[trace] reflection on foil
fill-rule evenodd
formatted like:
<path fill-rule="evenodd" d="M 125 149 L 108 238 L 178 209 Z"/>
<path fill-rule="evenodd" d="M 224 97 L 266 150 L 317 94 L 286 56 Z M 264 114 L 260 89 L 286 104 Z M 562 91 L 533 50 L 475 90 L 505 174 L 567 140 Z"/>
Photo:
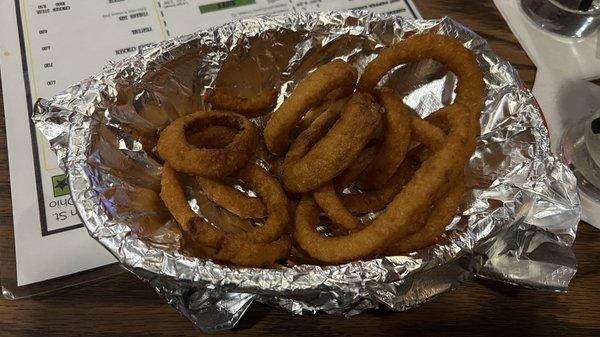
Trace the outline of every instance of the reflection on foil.
<path fill-rule="evenodd" d="M 323 312 L 335 314 L 353 315 L 382 304 L 396 311 L 411 308 L 475 276 L 542 289 L 565 290 L 577 267 L 571 248 L 579 219 L 580 207 L 573 174 L 550 153 L 549 138 L 533 96 L 523 85 L 512 65 L 496 56 L 482 38 L 450 19 L 413 21 L 358 11 L 318 14 L 293 14 L 272 18 L 249 19 L 162 42 L 126 60 L 108 64 L 102 72 L 71 87 L 51 99 L 38 101 L 33 119 L 51 144 L 69 175 L 74 201 L 91 235 L 112 252 L 127 269 L 152 285 L 161 297 L 205 331 L 232 328 L 254 300 L 297 314 Z M 462 212 L 448 228 L 446 244 L 433 246 L 406 256 L 388 257 L 324 267 L 297 259 L 279 268 L 266 270 L 225 266 L 189 256 L 179 251 L 180 233 L 159 198 L 161 168 L 155 152 L 157 133 L 174 118 L 206 107 L 200 98 L 205 89 L 219 83 L 232 84 L 241 95 L 257 88 L 279 87 L 279 105 L 301 79 L 317 67 L 335 57 L 350 61 L 362 70 L 380 48 L 416 33 L 450 34 L 475 52 L 484 71 L 488 90 L 477 150 L 470 162 L 469 190 L 463 201 Z M 456 78 L 436 63 L 428 60 L 399 67 L 382 81 L 406 95 L 406 102 L 423 117 L 452 101 Z M 190 204 L 209 221 L 217 222 L 227 217 L 192 187 L 189 192 Z M 258 162 L 277 172 L 278 163 L 267 155 Z M 255 224 L 244 224 L 231 224 L 231 231 Z M 369 221 L 378 214 L 369 214 L 362 220 Z M 266 118 L 254 119 L 262 127 Z M 319 230 L 329 231 L 325 223 Z M 243 185 L 238 188 L 251 194 Z"/>

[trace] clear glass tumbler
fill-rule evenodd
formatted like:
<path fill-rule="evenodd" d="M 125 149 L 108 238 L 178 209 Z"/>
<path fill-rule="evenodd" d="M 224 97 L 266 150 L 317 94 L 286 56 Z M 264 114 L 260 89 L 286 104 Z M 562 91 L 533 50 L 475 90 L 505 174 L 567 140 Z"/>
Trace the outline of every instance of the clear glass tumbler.
<path fill-rule="evenodd" d="M 585 121 L 573 124 L 565 130 L 560 143 L 560 151 L 562 159 L 571 169 L 574 173 L 578 181 L 578 185 L 580 192 L 585 194 L 596 202 L 600 204 L 600 113 Z"/>
<path fill-rule="evenodd" d="M 568 37 L 579 38 L 587 36 L 597 29 L 600 25 L 600 0 L 520 0 L 523 10 L 537 26 L 553 33 Z"/>

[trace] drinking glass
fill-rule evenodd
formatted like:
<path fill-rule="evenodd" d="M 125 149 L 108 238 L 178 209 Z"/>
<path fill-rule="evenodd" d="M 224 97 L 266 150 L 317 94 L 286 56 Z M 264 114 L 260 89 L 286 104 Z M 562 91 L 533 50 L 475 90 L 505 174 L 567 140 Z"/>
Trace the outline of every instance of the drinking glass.
<path fill-rule="evenodd" d="M 587 36 L 597 29 L 600 24 L 600 0 L 520 0 L 522 8 L 529 18 L 538 26 L 553 33 L 568 37 L 579 38 Z"/>
<path fill-rule="evenodd" d="M 560 152 L 562 159 L 571 169 L 574 173 L 578 181 L 578 185 L 580 192 L 585 194 L 596 202 L 600 204 L 600 113 L 584 121 L 573 124 L 565 130 L 560 143 Z"/>

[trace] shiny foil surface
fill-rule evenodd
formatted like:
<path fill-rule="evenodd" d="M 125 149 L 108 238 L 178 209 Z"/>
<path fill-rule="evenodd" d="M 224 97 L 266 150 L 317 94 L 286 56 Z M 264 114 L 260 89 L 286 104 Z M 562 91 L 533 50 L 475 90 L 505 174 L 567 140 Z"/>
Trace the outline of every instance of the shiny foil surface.
<path fill-rule="evenodd" d="M 535 99 L 523 84 L 514 68 L 496 55 L 482 38 L 448 17 L 440 20 L 412 20 L 358 11 L 345 12 L 292 14 L 278 17 L 262 17 L 236 22 L 158 43 L 125 60 L 108 64 L 101 72 L 48 99 L 39 100 L 32 120 L 51 143 L 68 175 L 74 202 L 90 234 L 110 251 L 124 267 L 154 287 L 157 293 L 205 332 L 232 328 L 254 300 L 297 314 L 323 312 L 348 316 L 382 305 L 398 311 L 415 306 L 476 276 L 533 288 L 565 291 L 578 266 L 571 248 L 581 214 L 574 175 L 551 153 L 548 134 Z M 237 268 L 195 258 L 179 250 L 180 231 L 159 198 L 161 167 L 154 149 L 157 133 L 173 113 L 182 114 L 191 107 L 202 107 L 201 94 L 220 80 L 241 91 L 273 86 L 279 89 L 278 105 L 315 68 L 337 57 L 349 61 L 361 71 L 380 49 L 418 33 L 432 33 L 453 36 L 474 52 L 483 69 L 488 90 L 477 150 L 471 160 L 467 180 L 470 188 L 463 201 L 459 214 L 446 230 L 447 244 L 437 245 L 404 256 L 384 257 L 337 266 L 315 266 L 290 257 L 289 264 L 272 269 Z M 457 78 L 434 61 L 426 60 L 397 68 L 382 81 L 405 95 L 405 102 L 423 117 L 452 102 Z M 219 208 L 209 203 L 196 186 L 189 186 L 190 205 L 203 217 L 214 223 L 208 212 Z M 252 121 L 262 127 L 267 116 Z M 260 162 L 269 169 L 274 163 Z M 251 194 L 243 185 L 239 189 Z"/>

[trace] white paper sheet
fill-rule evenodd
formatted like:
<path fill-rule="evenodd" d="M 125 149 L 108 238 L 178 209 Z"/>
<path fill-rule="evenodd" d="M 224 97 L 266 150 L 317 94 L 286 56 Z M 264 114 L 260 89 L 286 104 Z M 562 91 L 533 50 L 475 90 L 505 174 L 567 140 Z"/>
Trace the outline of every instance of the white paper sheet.
<path fill-rule="evenodd" d="M 132 54 L 146 44 L 247 17 L 285 13 L 291 11 L 320 11 L 361 8 L 380 13 L 393 13 L 410 18 L 421 17 L 410 0 L 202 0 L 97 0 L 93 1 L 3 0 L 0 4 L 0 63 L 7 131 L 17 267 L 17 284 L 21 286 L 97 267 L 113 262 L 114 258 L 88 235 L 74 209 L 63 173 L 58 167 L 55 156 L 40 133 L 34 129 L 30 121 L 31 105 L 40 97 L 50 97 L 79 80 L 99 71 L 109 59 L 116 60 Z"/>

